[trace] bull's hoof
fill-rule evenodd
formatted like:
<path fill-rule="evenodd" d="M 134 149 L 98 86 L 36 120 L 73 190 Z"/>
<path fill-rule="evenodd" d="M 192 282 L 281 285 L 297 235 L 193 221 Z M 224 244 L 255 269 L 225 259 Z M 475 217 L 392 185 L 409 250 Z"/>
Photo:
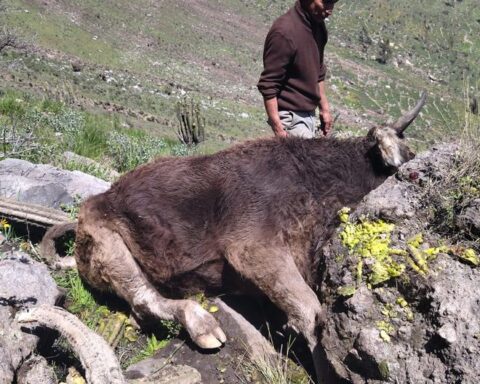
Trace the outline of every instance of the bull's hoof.
<path fill-rule="evenodd" d="M 217 327 L 212 334 L 202 335 L 193 340 L 200 348 L 205 349 L 214 349 L 219 348 L 226 342 L 226 337 L 224 333 L 221 328 Z"/>
<path fill-rule="evenodd" d="M 213 349 L 221 347 L 226 341 L 226 336 L 213 316 L 205 310 L 196 302 L 189 300 L 185 300 L 178 320 L 182 323 L 195 343 L 202 349 Z"/>

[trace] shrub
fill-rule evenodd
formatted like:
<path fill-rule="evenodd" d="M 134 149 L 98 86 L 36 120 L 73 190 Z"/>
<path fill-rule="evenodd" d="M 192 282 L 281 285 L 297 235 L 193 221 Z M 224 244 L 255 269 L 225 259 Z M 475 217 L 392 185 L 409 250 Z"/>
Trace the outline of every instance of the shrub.
<path fill-rule="evenodd" d="M 122 172 L 130 170 L 140 165 L 149 161 L 162 153 L 162 151 L 166 148 L 166 144 L 163 139 L 153 138 L 152 137 L 144 138 L 129 137 L 128 135 L 113 131 L 109 135 L 109 145 L 107 153 L 113 160 L 118 171 Z"/>

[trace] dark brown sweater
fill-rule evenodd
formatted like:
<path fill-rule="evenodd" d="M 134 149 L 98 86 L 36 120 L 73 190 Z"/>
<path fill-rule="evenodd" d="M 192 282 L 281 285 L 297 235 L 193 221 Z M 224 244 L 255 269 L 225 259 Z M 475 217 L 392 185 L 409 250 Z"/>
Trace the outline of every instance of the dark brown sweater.
<path fill-rule="evenodd" d="M 273 24 L 266 38 L 263 57 L 264 68 L 257 86 L 259 90 L 265 99 L 278 98 L 279 110 L 302 111 L 313 111 L 318 107 L 320 98 L 317 83 L 325 78 L 326 68 L 324 64 L 324 50 L 328 37 L 327 30 L 324 22 L 316 22 L 301 6 L 298 1 L 288 12 L 277 19 Z"/>

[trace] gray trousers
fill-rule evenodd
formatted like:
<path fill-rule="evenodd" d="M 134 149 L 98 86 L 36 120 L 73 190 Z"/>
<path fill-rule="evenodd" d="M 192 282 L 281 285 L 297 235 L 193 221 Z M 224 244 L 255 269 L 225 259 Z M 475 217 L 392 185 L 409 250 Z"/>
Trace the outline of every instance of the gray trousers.
<path fill-rule="evenodd" d="M 308 139 L 315 137 L 316 131 L 316 125 L 315 112 L 303 112 L 283 111 L 279 111 L 279 116 L 284 128 L 287 132 L 289 136 L 290 135 Z"/>

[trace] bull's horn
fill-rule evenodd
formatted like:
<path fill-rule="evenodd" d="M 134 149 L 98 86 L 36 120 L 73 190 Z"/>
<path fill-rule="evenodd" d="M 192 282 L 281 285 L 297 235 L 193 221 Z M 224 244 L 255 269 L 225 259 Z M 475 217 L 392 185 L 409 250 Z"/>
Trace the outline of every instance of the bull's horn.
<path fill-rule="evenodd" d="M 79 358 L 85 370 L 86 379 L 88 384 L 128 384 L 122 373 L 120 365 L 112 349 L 104 339 L 85 325 L 74 315 L 61 308 L 45 305 L 40 305 L 17 313 L 16 320 L 20 323 L 37 323 L 43 326 L 57 330 L 66 338 Z"/>
<path fill-rule="evenodd" d="M 399 135 L 403 133 L 405 129 L 409 126 L 418 115 L 420 111 L 424 105 L 426 101 L 427 95 L 426 91 L 423 91 L 421 97 L 417 103 L 415 107 L 398 119 L 391 127 L 396 130 Z"/>

